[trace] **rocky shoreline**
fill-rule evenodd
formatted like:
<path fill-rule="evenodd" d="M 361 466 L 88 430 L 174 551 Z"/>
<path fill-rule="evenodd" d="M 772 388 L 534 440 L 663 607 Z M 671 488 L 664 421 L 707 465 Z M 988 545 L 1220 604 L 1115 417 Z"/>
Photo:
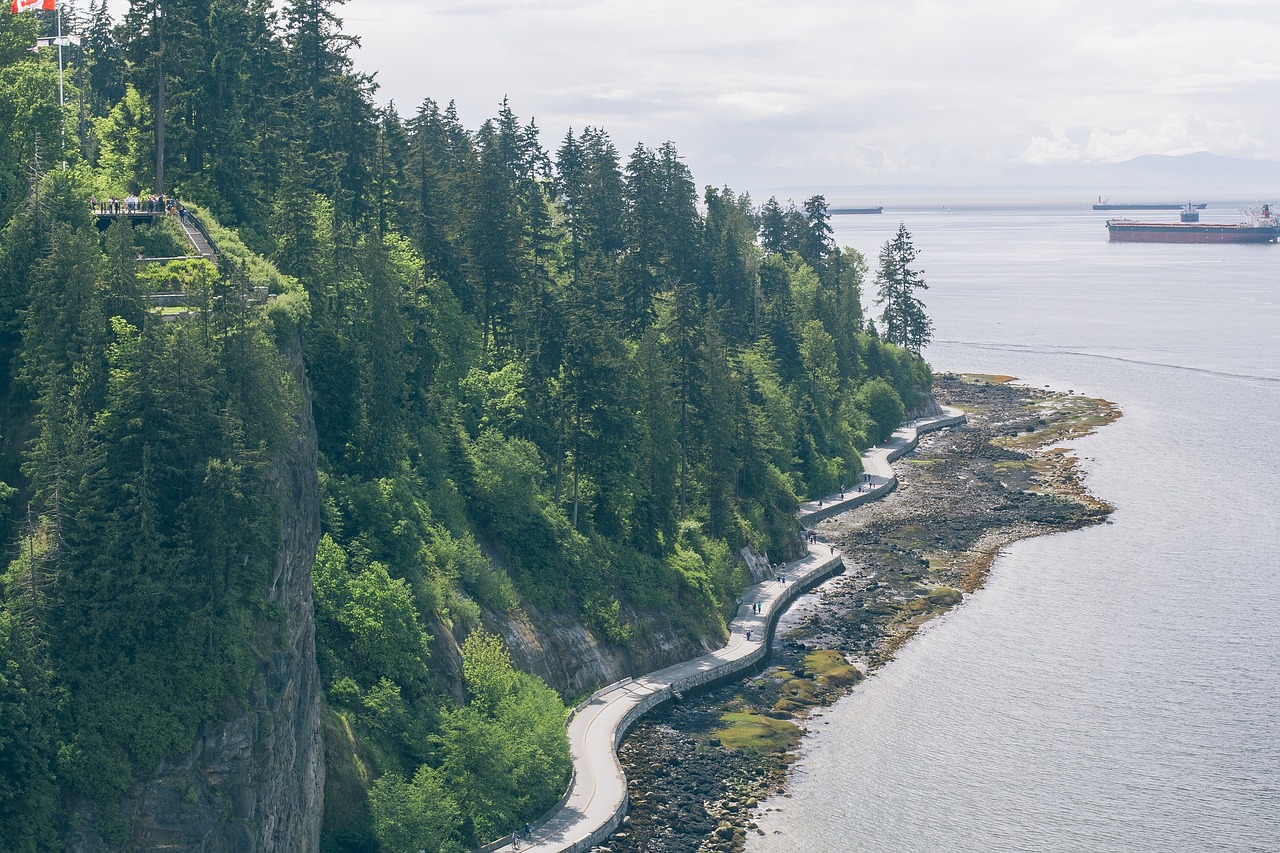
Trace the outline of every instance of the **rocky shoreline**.
<path fill-rule="evenodd" d="M 619 749 L 631 792 L 631 809 L 615 837 L 596 850 L 612 853 L 685 853 L 742 850 L 748 833 L 757 831 L 752 817 L 758 801 L 781 791 L 809 710 L 830 704 L 888 659 L 924 622 L 960 603 L 964 594 L 980 589 L 999 550 L 1015 540 L 1104 522 L 1112 508 L 1084 490 L 1074 460 L 1060 446 L 1120 417 L 1118 408 L 1109 402 L 1011 384 L 1011 377 L 946 375 L 934 378 L 938 401 L 967 411 L 968 424 L 923 437 L 915 453 L 896 463 L 900 486 L 892 495 L 818 525 L 819 536 L 843 550 L 847 571 L 798 601 L 780 620 L 769 665 L 762 671 L 653 714 L 640 723 Z"/>

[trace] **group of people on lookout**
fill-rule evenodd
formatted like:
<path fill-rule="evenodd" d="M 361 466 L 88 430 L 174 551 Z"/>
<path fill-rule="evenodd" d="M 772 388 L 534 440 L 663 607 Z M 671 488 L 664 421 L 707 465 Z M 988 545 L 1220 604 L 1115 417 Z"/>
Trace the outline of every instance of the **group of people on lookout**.
<path fill-rule="evenodd" d="M 173 215 L 180 215 L 185 219 L 186 209 L 177 201 L 176 196 L 161 194 L 153 194 L 145 199 L 131 193 L 122 199 L 114 196 L 99 200 L 90 196 L 89 203 L 90 207 L 95 213 L 104 214 L 136 213 L 140 212 L 151 213 L 167 213 Z"/>

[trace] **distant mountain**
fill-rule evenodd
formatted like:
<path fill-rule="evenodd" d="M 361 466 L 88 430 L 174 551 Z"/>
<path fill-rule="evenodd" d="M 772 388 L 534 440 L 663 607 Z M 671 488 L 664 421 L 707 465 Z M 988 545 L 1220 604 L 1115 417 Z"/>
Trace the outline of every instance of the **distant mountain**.
<path fill-rule="evenodd" d="M 801 200 L 815 194 L 823 193 L 832 206 L 879 204 L 886 200 L 935 201 L 958 197 L 1006 198 L 1053 197 L 1107 198 L 1112 201 L 1267 200 L 1280 202 L 1280 162 L 1228 157 L 1205 152 L 1177 156 L 1146 155 L 1117 163 L 1064 164 L 1016 167 L 976 178 L 945 180 L 935 176 L 894 184 L 751 187 L 753 197 Z"/>
<path fill-rule="evenodd" d="M 1280 162 L 1226 157 L 1203 151 L 1179 156 L 1147 155 L 1112 164 L 1069 164 L 1021 167 L 1004 171 L 993 183 L 1009 186 L 1071 188 L 1088 189 L 1091 193 L 1114 197 L 1129 191 L 1162 192 L 1176 200 L 1190 194 L 1215 196 L 1274 197 L 1280 190 Z"/>

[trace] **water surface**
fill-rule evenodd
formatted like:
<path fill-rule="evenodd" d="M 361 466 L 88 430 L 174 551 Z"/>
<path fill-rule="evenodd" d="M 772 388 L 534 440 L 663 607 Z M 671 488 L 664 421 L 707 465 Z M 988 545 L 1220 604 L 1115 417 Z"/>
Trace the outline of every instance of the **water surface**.
<path fill-rule="evenodd" d="M 1029 383 L 1101 396 L 1121 404 L 1125 417 L 1075 445 L 1092 491 L 1117 505 L 1112 524 L 1016 543 L 997 560 L 987 587 L 926 628 L 884 669 L 815 721 L 786 796 L 769 802 L 747 853 L 802 850 L 877 851 L 1280 851 L 1280 525 L 1280 465 L 1276 461 L 1280 393 L 1280 246 L 1109 244 L 1102 214 L 1082 203 L 958 204 L 928 208 L 887 208 L 884 216 L 835 217 L 838 242 L 863 250 L 873 266 L 879 247 L 903 221 L 915 238 L 937 339 L 926 354 L 936 369 L 1015 374 Z M 1232 221 L 1241 204 L 1211 204 L 1205 221 Z"/>

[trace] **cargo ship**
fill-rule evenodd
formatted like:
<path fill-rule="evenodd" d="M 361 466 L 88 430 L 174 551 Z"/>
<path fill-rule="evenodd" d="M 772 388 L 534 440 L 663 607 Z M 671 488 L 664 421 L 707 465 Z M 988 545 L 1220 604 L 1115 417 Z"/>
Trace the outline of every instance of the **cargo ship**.
<path fill-rule="evenodd" d="M 1098 203 L 1092 205 L 1092 209 L 1096 211 L 1143 210 L 1181 210 L 1185 205 L 1177 203 L 1113 203 L 1104 201 L 1100 198 Z M 1193 207 L 1198 210 L 1207 208 L 1207 203 L 1194 203 Z"/>
<path fill-rule="evenodd" d="M 1263 204 L 1260 209 L 1251 211 L 1244 222 L 1233 224 L 1220 224 L 1186 221 L 1186 212 L 1194 209 L 1191 205 L 1184 212 L 1183 221 L 1157 223 L 1118 219 L 1107 220 L 1110 241 L 1115 242 L 1208 243 L 1273 243 L 1280 237 L 1280 217 L 1273 213 L 1269 204 Z"/>
<path fill-rule="evenodd" d="M 883 214 L 883 206 L 874 206 L 876 207 L 852 208 L 833 208 L 827 212 L 832 215 L 869 214 Z"/>

